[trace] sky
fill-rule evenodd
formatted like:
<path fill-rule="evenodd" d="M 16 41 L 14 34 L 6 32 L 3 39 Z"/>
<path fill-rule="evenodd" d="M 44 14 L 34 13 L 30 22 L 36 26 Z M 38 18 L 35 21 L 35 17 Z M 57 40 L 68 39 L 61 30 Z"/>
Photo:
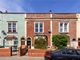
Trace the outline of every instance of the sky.
<path fill-rule="evenodd" d="M 32 13 L 48 13 L 51 9 L 53 13 L 79 13 L 80 11 L 80 0 L 0 0 L 0 11 L 5 12 L 7 10 L 9 12 L 19 12 Z"/>

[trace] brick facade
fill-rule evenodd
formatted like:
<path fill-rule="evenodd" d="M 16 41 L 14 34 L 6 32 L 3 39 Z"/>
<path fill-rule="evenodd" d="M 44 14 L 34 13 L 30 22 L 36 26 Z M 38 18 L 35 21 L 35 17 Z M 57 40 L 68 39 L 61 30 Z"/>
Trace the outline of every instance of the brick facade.
<path fill-rule="evenodd" d="M 44 22 L 44 32 L 42 33 L 36 33 L 39 35 L 46 35 L 48 39 L 48 46 L 52 45 L 51 44 L 51 33 L 53 35 L 57 34 L 61 34 L 59 31 L 59 22 L 61 21 L 65 22 L 63 21 L 68 21 L 69 25 L 69 31 L 70 32 L 66 33 L 70 38 L 69 42 L 70 46 L 71 44 L 72 39 L 76 39 L 76 20 L 77 22 L 76 14 L 52 14 L 52 17 L 50 17 L 50 13 L 45 13 L 47 14 L 43 13 L 28 13 L 30 14 L 26 14 L 26 18 L 27 24 L 26 22 L 27 28 L 26 27 L 27 31 L 27 37 L 31 37 L 32 42 L 32 46 L 34 46 L 34 42 L 35 42 L 34 38 L 36 34 L 35 32 L 34 34 L 34 22 Z M 52 31 L 50 34 L 49 31 L 52 27 Z M 52 26 L 51 28 L 50 21 L 52 21 Z"/>
<path fill-rule="evenodd" d="M 49 14 L 38 14 L 38 17 L 37 14 L 29 14 L 29 15 L 27 15 L 27 17 L 29 16 L 29 18 L 27 18 L 27 28 L 26 29 L 27 29 L 27 37 L 31 37 L 32 40 L 32 46 L 34 46 L 34 38 L 36 35 L 46 35 L 48 39 L 48 45 L 50 45 L 50 34 L 48 32 L 50 30 L 50 19 L 48 19 L 49 18 Z M 34 32 L 34 22 L 43 22 L 44 23 L 44 32 L 43 33 L 36 33 Z M 33 15 L 35 16 L 33 17 Z M 29 15 L 30 15 L 30 16 Z M 45 16 L 45 17 L 44 17 Z"/>

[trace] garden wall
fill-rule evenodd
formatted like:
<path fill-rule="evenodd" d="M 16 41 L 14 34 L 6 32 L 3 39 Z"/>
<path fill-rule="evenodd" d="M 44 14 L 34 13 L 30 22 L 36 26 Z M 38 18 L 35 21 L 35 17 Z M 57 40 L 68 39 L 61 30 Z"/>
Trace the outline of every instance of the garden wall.
<path fill-rule="evenodd" d="M 35 57 L 44 57 L 46 54 L 47 50 L 43 49 L 28 49 L 28 56 Z"/>
<path fill-rule="evenodd" d="M 12 48 L 0 48 L 0 56 L 12 56 Z"/>

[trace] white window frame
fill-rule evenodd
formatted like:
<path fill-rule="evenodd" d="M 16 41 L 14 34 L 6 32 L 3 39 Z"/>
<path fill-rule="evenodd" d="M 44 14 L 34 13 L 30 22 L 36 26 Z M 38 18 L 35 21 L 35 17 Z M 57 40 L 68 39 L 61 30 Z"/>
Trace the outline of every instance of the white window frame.
<path fill-rule="evenodd" d="M 34 32 L 36 33 L 44 33 L 44 26 L 44 22 L 34 22 Z M 38 23 L 38 32 L 35 31 L 35 24 Z M 40 32 L 40 23 L 42 23 L 43 24 L 42 31 L 43 32 Z"/>
<path fill-rule="evenodd" d="M 16 25 L 16 31 L 17 33 L 17 22 L 9 22 L 7 23 L 11 23 L 11 30 L 12 32 L 10 33 L 14 33 L 16 32 L 13 32 L 13 23 L 15 23 Z M 9 26 L 7 27 L 9 28 Z M 9 33 L 9 29 L 8 30 Z"/>
<path fill-rule="evenodd" d="M 61 33 L 69 33 L 69 22 L 64 22 L 66 21 L 62 22 L 59 22 L 59 32 Z M 67 31 L 64 31 L 64 24 L 67 23 Z M 60 30 L 60 23 L 63 23 L 62 30 L 62 32 Z"/>

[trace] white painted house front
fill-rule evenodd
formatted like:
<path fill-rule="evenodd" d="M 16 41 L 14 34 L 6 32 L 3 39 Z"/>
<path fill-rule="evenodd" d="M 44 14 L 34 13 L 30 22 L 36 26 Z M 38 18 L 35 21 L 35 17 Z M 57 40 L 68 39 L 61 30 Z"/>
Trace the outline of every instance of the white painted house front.
<path fill-rule="evenodd" d="M 20 14 L 16 13 L 0 13 L 0 46 L 8 47 L 11 46 L 15 49 L 17 49 L 21 44 L 21 38 L 24 37 L 25 39 L 25 14 L 22 14 L 18 13 Z"/>

